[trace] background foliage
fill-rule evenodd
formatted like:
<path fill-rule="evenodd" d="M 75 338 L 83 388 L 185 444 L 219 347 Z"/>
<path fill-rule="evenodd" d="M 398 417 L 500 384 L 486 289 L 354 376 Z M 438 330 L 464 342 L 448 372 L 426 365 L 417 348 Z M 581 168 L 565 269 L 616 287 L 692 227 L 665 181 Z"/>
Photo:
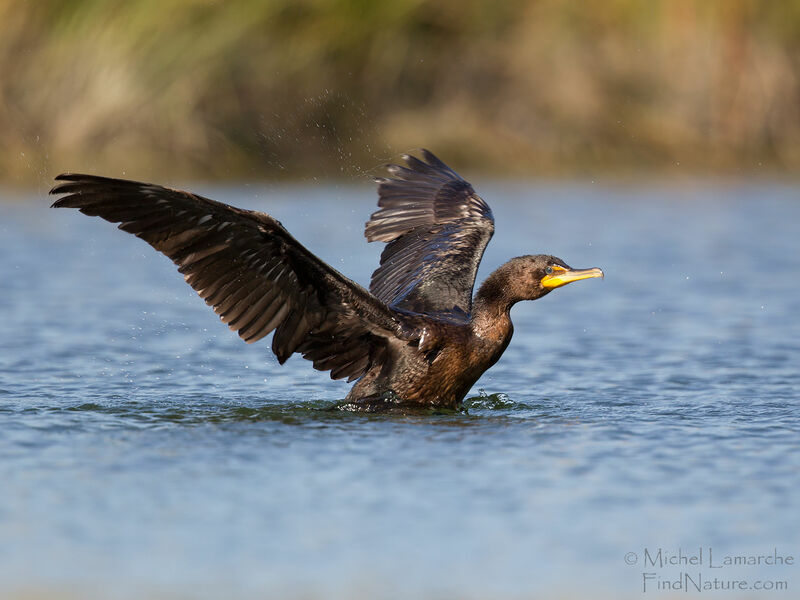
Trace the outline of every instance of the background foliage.
<path fill-rule="evenodd" d="M 265 178 L 283 176 L 351 177 L 407 149 L 426 145 L 458 165 L 504 174 L 592 174 L 599 171 L 796 172 L 800 166 L 800 1 L 735 0 L 611 0 L 576 2 L 565 0 L 391 0 L 243 0 L 236 2 L 197 0 L 0 0 L 0 181 L 21 182 L 40 180 L 62 170 L 94 171 L 134 177 Z"/>

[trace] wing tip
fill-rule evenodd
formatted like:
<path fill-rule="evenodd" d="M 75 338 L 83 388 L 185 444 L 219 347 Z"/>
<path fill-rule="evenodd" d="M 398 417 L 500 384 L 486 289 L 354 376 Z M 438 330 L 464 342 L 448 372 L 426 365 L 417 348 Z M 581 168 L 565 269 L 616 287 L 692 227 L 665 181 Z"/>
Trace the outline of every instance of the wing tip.
<path fill-rule="evenodd" d="M 76 195 L 86 192 L 86 186 L 90 186 L 94 184 L 120 181 L 103 177 L 81 173 L 65 172 L 54 177 L 55 185 L 48 191 L 48 195 L 52 195 L 69 194 L 54 202 L 50 207 L 70 207 L 62 201 Z"/>
<path fill-rule="evenodd" d="M 85 174 L 70 172 L 65 172 L 58 175 L 54 178 L 57 181 L 77 181 L 87 177 L 92 177 Z"/>
<path fill-rule="evenodd" d="M 412 179 L 434 179 L 439 181 L 448 180 L 464 180 L 456 172 L 427 148 L 417 148 L 407 152 L 400 154 L 398 162 L 405 164 L 387 163 L 384 168 L 392 177 L 376 177 L 375 181 L 380 185 Z"/>
<path fill-rule="evenodd" d="M 449 167 L 430 150 L 423 147 L 412 150 L 422 156 L 422 161 L 426 166 L 434 168 L 443 168 L 449 171 L 453 171 Z M 419 161 L 419 158 L 409 153 L 402 154 L 402 159 L 408 162 Z"/>
<path fill-rule="evenodd" d="M 64 188 L 69 188 L 71 183 L 78 181 L 81 175 L 75 173 L 68 172 L 57 175 L 54 179 L 57 183 L 48 191 L 48 195 L 56 195 L 68 193 L 70 190 Z M 63 202 L 69 196 L 65 196 L 54 201 L 50 206 L 50 208 L 57 208 L 65 206 Z"/>

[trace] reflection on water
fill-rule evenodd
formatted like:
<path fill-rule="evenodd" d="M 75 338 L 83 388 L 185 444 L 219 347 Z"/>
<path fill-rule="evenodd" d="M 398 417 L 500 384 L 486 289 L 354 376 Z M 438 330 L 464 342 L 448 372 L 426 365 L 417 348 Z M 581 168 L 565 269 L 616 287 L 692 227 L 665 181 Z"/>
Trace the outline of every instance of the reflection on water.
<path fill-rule="evenodd" d="M 800 482 L 798 392 L 800 288 L 797 277 L 797 190 L 790 187 L 713 185 L 619 188 L 578 185 L 480 185 L 495 212 L 498 227 L 479 278 L 512 255 L 550 251 L 572 264 L 603 266 L 606 280 L 578 284 L 514 308 L 515 336 L 503 359 L 478 382 L 461 414 L 367 415 L 329 409 L 347 394 L 348 385 L 331 381 L 297 356 L 280 368 L 265 343 L 243 345 L 185 285 L 170 263 L 139 241 L 98 220 L 46 208 L 46 199 L 33 197 L 27 206 L 2 206 L 0 224 L 0 432 L 0 592 L 88 596 L 161 597 L 641 597 L 643 566 L 626 562 L 645 548 L 672 550 L 712 546 L 715 554 L 800 553 L 796 500 Z M 381 248 L 363 243 L 360 226 L 375 204 L 372 189 L 240 188 L 206 191 L 222 200 L 271 212 L 325 260 L 364 284 Z M 800 585 L 791 569 L 725 570 L 731 578 L 773 578 Z M 571 230 L 547 226 L 567 217 Z M 662 568 L 657 576 L 675 579 L 674 568 Z"/>

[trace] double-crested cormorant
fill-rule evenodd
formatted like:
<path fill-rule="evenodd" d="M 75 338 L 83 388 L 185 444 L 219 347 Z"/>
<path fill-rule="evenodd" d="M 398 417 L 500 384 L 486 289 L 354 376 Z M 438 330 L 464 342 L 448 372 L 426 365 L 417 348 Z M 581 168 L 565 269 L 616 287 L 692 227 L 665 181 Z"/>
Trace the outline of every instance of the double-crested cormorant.
<path fill-rule="evenodd" d="M 389 177 L 378 178 L 379 208 L 365 225 L 366 240 L 386 243 L 368 291 L 330 267 L 295 240 L 279 222 L 265 213 L 240 209 L 193 194 L 145 183 L 73 173 L 59 175 L 50 194 L 64 194 L 52 207 L 70 207 L 117 224 L 172 259 L 186 280 L 226 323 L 247 342 L 254 342 L 274 331 L 271 347 L 281 365 L 297 351 L 317 369 L 330 371 L 331 378 L 357 380 L 345 401 L 350 408 L 372 410 L 390 406 L 456 409 L 477 379 L 501 357 L 514 332 L 508 312 L 517 301 L 537 299 L 566 283 L 604 275 L 599 268 L 576 270 L 552 255 L 531 255 L 514 258 L 493 272 L 472 297 L 477 268 L 495 228 L 491 209 L 465 180 L 426 149 L 421 151 L 422 159 L 404 154 L 405 166 L 387 165 Z"/>

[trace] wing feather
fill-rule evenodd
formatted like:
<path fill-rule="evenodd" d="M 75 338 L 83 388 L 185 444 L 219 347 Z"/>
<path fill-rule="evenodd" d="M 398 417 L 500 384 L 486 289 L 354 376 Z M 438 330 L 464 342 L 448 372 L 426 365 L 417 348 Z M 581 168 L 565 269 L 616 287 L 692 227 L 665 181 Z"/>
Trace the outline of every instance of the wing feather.
<path fill-rule="evenodd" d="M 366 224 L 365 235 L 369 241 L 382 241 L 388 243 L 382 254 L 379 268 L 373 274 L 369 291 L 393 309 L 443 318 L 465 318 L 471 313 L 472 293 L 479 263 L 494 230 L 494 222 L 490 208 L 458 174 L 427 150 L 421 150 L 423 160 L 409 155 L 402 156 L 407 166 L 389 165 L 387 169 L 391 177 L 377 178 L 380 209 L 374 213 Z"/>
<path fill-rule="evenodd" d="M 292 237 L 277 220 L 263 213 L 243 210 L 196 195 L 151 184 L 80 174 L 62 174 L 50 194 L 62 195 L 52 206 L 75 208 L 90 216 L 98 216 L 137 236 L 173 260 L 185 279 L 225 322 L 247 342 L 254 342 L 274 331 L 272 349 L 282 364 L 295 351 L 314 358 L 314 367 L 330 370 L 333 378 L 357 378 L 385 359 L 387 340 L 398 333 L 399 326 L 392 311 L 380 300 L 321 261 Z"/>

